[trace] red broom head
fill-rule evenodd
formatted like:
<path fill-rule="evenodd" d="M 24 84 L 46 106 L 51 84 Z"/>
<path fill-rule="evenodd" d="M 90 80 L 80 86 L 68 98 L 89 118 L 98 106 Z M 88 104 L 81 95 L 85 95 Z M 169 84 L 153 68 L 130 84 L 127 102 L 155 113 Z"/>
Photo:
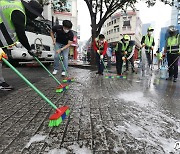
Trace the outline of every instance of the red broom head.
<path fill-rule="evenodd" d="M 64 106 L 59 108 L 58 108 L 54 114 L 49 117 L 49 120 L 56 120 L 62 116 L 66 111 L 66 110 L 70 108 L 68 106 Z"/>
<path fill-rule="evenodd" d="M 67 84 L 61 84 L 55 89 L 62 89 L 66 87 L 67 86 L 69 85 Z"/>

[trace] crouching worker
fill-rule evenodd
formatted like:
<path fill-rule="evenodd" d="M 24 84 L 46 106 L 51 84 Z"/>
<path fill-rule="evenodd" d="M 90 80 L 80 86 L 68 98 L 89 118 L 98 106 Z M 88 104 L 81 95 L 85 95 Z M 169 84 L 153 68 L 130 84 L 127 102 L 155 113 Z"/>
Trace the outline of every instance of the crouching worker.
<path fill-rule="evenodd" d="M 98 68 L 98 72 L 95 74 L 103 75 L 104 68 L 104 64 L 103 61 L 104 57 L 106 54 L 108 45 L 106 39 L 105 41 L 105 36 L 102 34 L 101 34 L 94 40 L 93 44 L 93 48 L 96 53 L 96 60 Z"/>

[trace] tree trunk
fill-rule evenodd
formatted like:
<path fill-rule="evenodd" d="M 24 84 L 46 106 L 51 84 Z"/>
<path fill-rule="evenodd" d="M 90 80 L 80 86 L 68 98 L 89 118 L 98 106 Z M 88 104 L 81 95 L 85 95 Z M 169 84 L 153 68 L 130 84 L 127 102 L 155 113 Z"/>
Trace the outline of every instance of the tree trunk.
<path fill-rule="evenodd" d="M 95 26 L 93 24 L 92 26 L 92 33 L 91 31 L 92 35 L 91 46 L 91 60 L 90 64 L 92 65 L 96 65 L 96 56 L 95 52 L 93 48 L 93 43 L 96 37 L 97 37 L 96 30 Z"/>

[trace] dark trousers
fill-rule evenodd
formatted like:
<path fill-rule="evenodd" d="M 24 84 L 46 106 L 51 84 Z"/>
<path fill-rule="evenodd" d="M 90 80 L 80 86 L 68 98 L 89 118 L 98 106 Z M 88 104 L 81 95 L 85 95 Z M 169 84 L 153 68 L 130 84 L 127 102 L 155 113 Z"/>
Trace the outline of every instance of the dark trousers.
<path fill-rule="evenodd" d="M 134 63 L 133 56 L 128 60 L 126 60 L 126 70 L 128 70 L 129 65 L 128 67 L 130 61 L 132 70 L 134 70 Z M 127 55 L 127 57 L 128 57 L 128 56 Z"/>
<path fill-rule="evenodd" d="M 111 69 L 111 57 L 108 57 L 107 55 L 107 63 L 108 61 L 107 68 L 110 69 Z"/>
<path fill-rule="evenodd" d="M 146 52 L 146 57 L 148 62 L 149 68 L 152 63 L 152 57 L 150 52 L 146 51 L 145 54 Z"/>
<path fill-rule="evenodd" d="M 100 56 L 97 52 L 96 55 L 96 60 L 98 68 L 98 72 L 101 73 L 103 73 L 104 69 L 104 65 L 100 58 Z"/>
<path fill-rule="evenodd" d="M 116 66 L 117 74 L 122 74 L 122 69 L 123 63 L 122 56 L 119 52 L 115 52 L 116 56 Z"/>
<path fill-rule="evenodd" d="M 172 77 L 177 78 L 178 76 L 178 58 L 179 60 L 178 56 L 180 55 L 176 54 L 169 54 L 168 52 L 167 56 L 169 71 L 169 77 Z"/>

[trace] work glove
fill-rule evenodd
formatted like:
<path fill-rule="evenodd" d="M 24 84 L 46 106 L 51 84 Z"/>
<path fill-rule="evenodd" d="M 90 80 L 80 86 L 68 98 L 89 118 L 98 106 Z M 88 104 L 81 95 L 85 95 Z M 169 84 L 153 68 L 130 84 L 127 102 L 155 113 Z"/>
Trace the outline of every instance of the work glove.
<path fill-rule="evenodd" d="M 8 59 L 8 58 L 4 51 L 0 48 L 0 60 L 2 60 L 2 58 Z"/>
<path fill-rule="evenodd" d="M 123 55 L 122 60 L 125 61 L 126 61 L 126 59 Z"/>
<path fill-rule="evenodd" d="M 97 53 L 100 54 L 100 50 L 97 50 Z"/>
<path fill-rule="evenodd" d="M 102 55 L 100 55 L 100 59 L 102 60 L 104 56 Z"/>

